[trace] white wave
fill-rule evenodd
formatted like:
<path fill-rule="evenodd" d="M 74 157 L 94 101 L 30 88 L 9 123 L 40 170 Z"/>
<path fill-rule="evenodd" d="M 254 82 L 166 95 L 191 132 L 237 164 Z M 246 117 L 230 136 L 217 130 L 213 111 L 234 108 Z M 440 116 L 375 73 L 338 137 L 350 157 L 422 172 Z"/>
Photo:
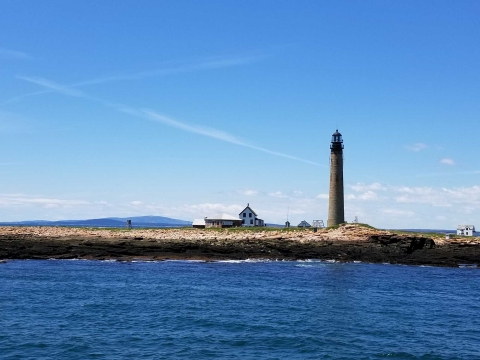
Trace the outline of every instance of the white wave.
<path fill-rule="evenodd" d="M 306 267 L 311 268 L 309 267 L 314 267 L 314 265 L 306 264 L 298 264 L 294 266 L 297 267 Z"/>
<path fill-rule="evenodd" d="M 213 262 L 222 263 L 229 263 L 233 264 L 244 263 L 265 263 L 274 261 L 275 260 L 267 259 L 247 259 L 243 260 L 218 260 Z"/>

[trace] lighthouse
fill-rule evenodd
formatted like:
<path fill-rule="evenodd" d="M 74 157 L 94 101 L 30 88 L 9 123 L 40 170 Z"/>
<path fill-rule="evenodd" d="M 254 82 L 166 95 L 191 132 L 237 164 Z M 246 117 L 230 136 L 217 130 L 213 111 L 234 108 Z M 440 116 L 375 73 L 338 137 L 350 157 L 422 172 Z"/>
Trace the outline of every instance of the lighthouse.
<path fill-rule="evenodd" d="M 331 149 L 330 162 L 330 178 L 329 201 L 328 219 L 327 226 L 332 226 L 344 223 L 344 196 L 343 173 L 343 142 L 342 135 L 337 131 L 333 134 L 330 149 Z"/>

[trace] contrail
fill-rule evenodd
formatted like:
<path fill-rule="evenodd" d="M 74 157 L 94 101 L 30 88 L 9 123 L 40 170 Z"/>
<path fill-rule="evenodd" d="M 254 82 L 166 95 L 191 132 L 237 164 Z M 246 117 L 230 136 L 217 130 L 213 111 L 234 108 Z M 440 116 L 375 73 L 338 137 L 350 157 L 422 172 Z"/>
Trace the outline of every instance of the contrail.
<path fill-rule="evenodd" d="M 173 74 L 225 68 L 244 65 L 260 61 L 268 55 L 251 55 L 252 56 L 220 57 L 213 57 L 194 62 L 185 62 L 182 64 L 173 65 L 158 69 L 133 73 L 119 74 L 111 76 L 100 77 L 82 81 L 67 86 L 63 86 L 63 91 L 72 88 L 118 81 L 137 80 L 153 77 L 165 76 Z M 29 93 L 8 99 L 0 103 L 0 106 L 16 102 L 29 97 L 55 92 L 57 89 L 47 86 L 47 90 Z M 35 80 L 35 77 L 17 76 L 19 78 L 25 80 Z M 1 48 L 0 53 L 1 56 Z"/>
<path fill-rule="evenodd" d="M 19 77 L 23 80 L 37 84 L 46 88 L 64 95 L 78 97 L 101 103 L 104 106 L 113 108 L 117 111 L 129 114 L 133 116 L 151 120 L 185 131 L 216 139 L 222 141 L 245 147 L 272 155 L 306 163 L 317 166 L 323 166 L 321 164 L 294 156 L 271 150 L 251 144 L 239 139 L 233 135 L 217 129 L 196 125 L 187 124 L 160 114 L 152 110 L 144 109 L 137 109 L 121 104 L 117 104 L 94 97 L 88 95 L 82 91 L 76 89 L 72 89 L 68 87 L 46 79 L 37 77 Z"/>
<path fill-rule="evenodd" d="M 157 113 L 151 110 L 140 110 L 151 119 L 172 127 L 178 128 L 185 131 L 194 133 L 213 138 L 245 147 L 270 154 L 318 166 L 322 166 L 320 164 L 315 162 L 279 152 L 270 150 L 265 148 L 253 145 L 240 140 L 233 135 L 227 133 L 216 129 L 186 124 Z"/>

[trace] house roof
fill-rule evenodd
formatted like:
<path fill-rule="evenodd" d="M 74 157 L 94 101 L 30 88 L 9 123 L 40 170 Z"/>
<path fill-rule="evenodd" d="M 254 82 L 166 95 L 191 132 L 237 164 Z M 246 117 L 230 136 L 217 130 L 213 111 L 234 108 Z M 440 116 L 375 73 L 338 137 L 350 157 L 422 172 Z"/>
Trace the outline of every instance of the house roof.
<path fill-rule="evenodd" d="M 304 220 L 300 222 L 298 226 L 299 227 L 311 227 L 311 225 L 307 222 Z"/>
<path fill-rule="evenodd" d="M 205 219 L 194 219 L 193 224 L 192 222 L 192 226 L 204 226 L 205 224 Z"/>
<path fill-rule="evenodd" d="M 246 209 L 248 209 L 256 216 L 258 216 L 249 205 L 248 203 L 247 206 L 247 207 L 240 212 L 239 215 L 243 213 Z"/>
<path fill-rule="evenodd" d="M 207 216 L 206 220 L 227 220 L 231 221 L 235 220 L 240 221 L 242 220 L 237 217 L 233 216 L 232 216 L 228 214 L 222 213 L 224 214 L 219 214 L 214 216 L 208 217 Z"/>
<path fill-rule="evenodd" d="M 474 225 L 458 225 L 457 228 L 457 230 L 470 229 L 475 230 L 475 229 Z"/>

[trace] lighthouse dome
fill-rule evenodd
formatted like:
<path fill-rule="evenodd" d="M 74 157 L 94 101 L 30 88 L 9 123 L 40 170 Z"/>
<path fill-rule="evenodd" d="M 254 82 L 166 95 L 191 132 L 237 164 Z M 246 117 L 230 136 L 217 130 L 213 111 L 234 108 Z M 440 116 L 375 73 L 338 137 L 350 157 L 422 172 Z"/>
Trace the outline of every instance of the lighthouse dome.
<path fill-rule="evenodd" d="M 335 133 L 332 136 L 332 143 L 342 143 L 343 141 L 341 133 L 339 133 L 338 128 Z"/>

